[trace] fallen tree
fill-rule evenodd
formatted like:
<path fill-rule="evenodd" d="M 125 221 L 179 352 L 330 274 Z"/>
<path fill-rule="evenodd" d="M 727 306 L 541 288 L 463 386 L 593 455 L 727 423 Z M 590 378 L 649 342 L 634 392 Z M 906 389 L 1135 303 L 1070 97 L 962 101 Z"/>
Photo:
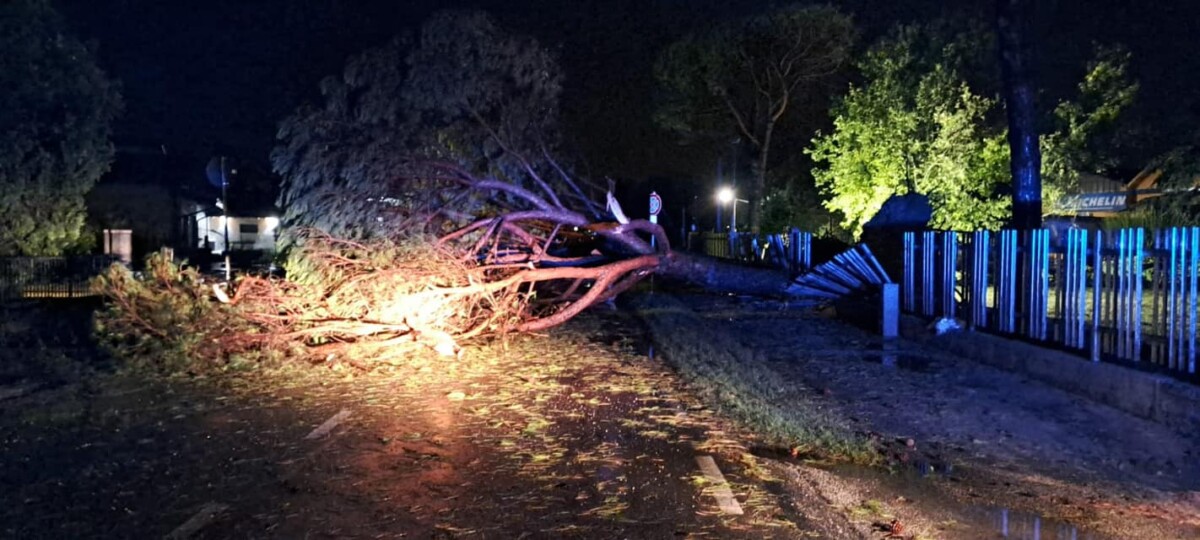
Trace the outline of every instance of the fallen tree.
<path fill-rule="evenodd" d="M 316 336 L 343 342 L 375 341 L 393 346 L 399 338 L 428 343 L 430 335 L 443 352 L 452 350 L 447 341 L 544 330 L 562 323 L 591 306 L 614 298 L 653 273 L 716 291 L 764 295 L 784 295 L 789 282 L 784 272 L 743 266 L 673 251 L 662 227 L 649 221 L 627 219 L 610 191 L 605 205 L 587 198 L 578 183 L 559 168 L 553 182 L 542 177 L 531 164 L 520 181 L 477 176 L 454 164 L 425 162 L 397 180 L 417 182 L 426 188 L 416 211 L 404 215 L 399 235 L 406 246 L 402 257 L 395 256 L 395 241 L 355 242 L 307 231 L 292 258 L 306 265 L 299 289 L 292 283 L 253 278 L 243 279 L 230 302 L 255 306 L 247 316 L 285 337 Z M 595 215 L 609 216 L 611 220 L 596 220 Z"/>
<path fill-rule="evenodd" d="M 606 189 L 580 179 L 555 159 L 560 74 L 552 54 L 531 38 L 508 34 L 479 12 L 445 12 L 430 17 L 411 51 L 401 39 L 350 59 L 343 74 L 321 82 L 323 105 L 303 107 L 282 122 L 272 165 L 281 178 L 282 247 L 286 255 L 287 280 L 242 276 L 226 290 L 159 260 L 141 284 L 115 268 L 101 285 L 113 303 L 100 322 L 113 331 L 137 335 L 143 344 L 163 342 L 180 357 L 202 349 L 207 356 L 242 357 L 261 351 L 285 351 L 319 358 L 396 356 L 421 346 L 452 355 L 463 340 L 497 337 L 514 332 L 539 332 L 563 323 L 589 307 L 610 300 L 653 273 L 710 289 L 747 294 L 785 295 L 789 281 L 784 273 L 736 266 L 673 251 L 661 227 L 646 220 L 626 218 L 610 184 Z M 220 297 L 220 311 L 196 304 Z M 120 348 L 130 344 L 118 336 L 110 342 Z M 164 289 L 187 290 L 187 294 L 163 295 Z"/>
<path fill-rule="evenodd" d="M 301 351 L 310 357 L 351 356 L 360 359 L 405 353 L 415 347 L 428 347 L 446 355 L 454 354 L 463 340 L 500 337 L 512 332 L 539 332 L 565 322 L 589 307 L 612 299 L 652 274 L 716 291 L 773 296 L 787 295 L 788 277 L 784 272 L 751 267 L 673 251 L 662 227 L 645 220 L 628 220 L 609 192 L 606 205 L 585 198 L 583 189 L 563 171 L 552 183 L 529 167 L 521 181 L 476 176 L 453 163 L 417 163 L 395 179 L 400 185 L 421 185 L 419 201 L 401 214 L 390 203 L 377 203 L 375 218 L 385 215 L 402 219 L 402 226 L 391 228 L 394 236 L 360 240 L 336 238 L 317 230 L 294 231 L 289 279 L 243 276 L 227 291 L 218 287 L 215 295 L 199 276 L 162 269 L 159 260 L 151 273 L 155 301 L 132 300 L 120 267 L 102 284 L 113 305 L 104 324 L 111 328 L 140 328 L 149 339 L 167 339 L 171 330 L 157 327 L 156 321 L 168 320 L 179 326 L 178 317 L 164 319 L 144 312 L 162 307 L 163 289 L 188 288 L 188 295 L 174 297 L 225 303 L 218 322 L 188 318 L 186 333 L 210 355 L 234 356 L 256 350 Z M 588 214 L 609 216 L 612 220 L 597 220 Z M 171 309 L 201 312 L 187 305 Z"/>

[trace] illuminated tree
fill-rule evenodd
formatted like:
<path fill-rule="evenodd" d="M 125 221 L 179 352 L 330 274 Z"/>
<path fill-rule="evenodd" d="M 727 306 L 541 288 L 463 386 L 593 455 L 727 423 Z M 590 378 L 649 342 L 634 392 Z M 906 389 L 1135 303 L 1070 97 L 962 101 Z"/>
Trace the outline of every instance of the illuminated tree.
<path fill-rule="evenodd" d="M 852 87 L 834 108 L 834 131 L 817 137 L 808 151 L 818 163 L 827 164 L 813 171 L 817 182 L 827 195 L 826 207 L 845 215 L 845 225 L 857 235 L 891 195 L 915 192 L 927 195 L 934 209 L 933 227 L 956 229 L 995 228 L 1007 218 L 1009 201 L 999 196 L 1007 180 L 1002 128 L 988 121 L 996 101 L 973 90 L 962 78 L 959 67 L 968 63 L 977 44 L 964 34 L 947 41 L 917 27 L 903 27 L 868 51 L 859 64 L 865 83 Z"/>
<path fill-rule="evenodd" d="M 86 218 L 84 197 L 112 162 L 111 123 L 121 107 L 116 85 L 97 67 L 90 51 L 77 40 L 65 34 L 61 21 L 45 0 L 11 0 L 0 4 L 0 193 L 0 255 L 56 256 L 80 244 Z"/>
<path fill-rule="evenodd" d="M 928 196 L 934 211 L 931 224 L 935 228 L 964 230 L 997 228 L 1009 222 L 1012 186 L 1006 125 L 999 120 L 1000 101 L 989 89 L 988 67 L 980 53 L 991 48 L 971 30 L 945 39 L 938 28 L 902 27 L 870 49 L 859 63 L 864 83 L 852 86 L 834 109 L 834 130 L 815 139 L 808 151 L 820 165 L 813 171 L 819 186 L 825 191 L 827 208 L 845 215 L 845 226 L 857 234 L 889 197 L 914 192 Z M 1046 123 L 1052 129 L 1042 138 L 1045 158 L 1041 164 L 1042 188 L 1048 201 L 1073 187 L 1079 171 L 1098 171 L 1111 165 L 1095 147 L 1097 136 L 1113 124 L 1132 100 L 1137 88 L 1127 77 L 1128 55 L 1117 49 L 1100 48 L 1074 100 L 1061 102 Z M 979 80 L 967 82 L 968 74 Z"/>
<path fill-rule="evenodd" d="M 753 149 L 754 174 L 748 195 L 751 202 L 750 224 L 753 231 L 760 228 L 772 147 L 781 124 L 796 121 L 796 112 L 806 93 L 838 71 L 846 61 L 853 39 L 853 25 L 848 17 L 829 7 L 792 6 L 687 37 L 669 46 L 658 58 L 656 74 L 666 98 L 655 119 L 664 127 L 693 138 L 739 136 Z"/>

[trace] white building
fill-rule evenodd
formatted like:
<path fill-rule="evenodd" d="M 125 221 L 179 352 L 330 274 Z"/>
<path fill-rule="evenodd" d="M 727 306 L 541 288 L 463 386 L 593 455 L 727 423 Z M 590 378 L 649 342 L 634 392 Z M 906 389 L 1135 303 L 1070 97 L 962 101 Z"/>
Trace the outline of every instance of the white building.
<path fill-rule="evenodd" d="M 277 217 L 232 217 L 228 217 L 228 235 L 231 251 L 261 251 L 271 253 L 275 252 L 276 233 L 278 229 L 279 221 Z M 219 254 L 225 252 L 225 216 L 197 213 L 196 218 L 199 247 L 210 246 L 212 253 Z"/>

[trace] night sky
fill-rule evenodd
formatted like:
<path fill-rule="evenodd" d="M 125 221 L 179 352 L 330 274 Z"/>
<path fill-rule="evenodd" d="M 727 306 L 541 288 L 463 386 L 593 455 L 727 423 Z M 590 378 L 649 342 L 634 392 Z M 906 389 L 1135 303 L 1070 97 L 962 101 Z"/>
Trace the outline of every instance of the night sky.
<path fill-rule="evenodd" d="M 56 4 L 79 36 L 96 45 L 102 67 L 122 82 L 126 111 L 117 124 L 116 143 L 122 151 L 113 174 L 140 175 L 129 163 L 137 156 L 168 149 L 178 175 L 202 177 L 202 165 L 216 152 L 238 157 L 248 167 L 266 171 L 277 122 L 302 103 L 316 98 L 319 79 L 339 72 L 347 57 L 416 27 L 433 11 L 449 7 L 478 7 L 488 10 L 510 29 L 534 35 L 558 53 L 567 77 L 563 101 L 565 128 L 576 133 L 587 173 L 631 178 L 684 177 L 711 170 L 713 158 L 679 146 L 651 123 L 654 89 L 650 68 L 657 50 L 685 32 L 772 3 L 689 0 L 414 2 L 371 0 L 220 0 L 196 1 L 125 0 L 58 0 Z M 1196 128 L 1200 105 L 1195 88 L 1200 79 L 1200 39 L 1194 29 L 1200 18 L 1200 2 L 1069 1 L 1042 1 L 1037 22 L 1041 81 L 1050 96 L 1069 91 L 1082 74 L 1093 43 L 1123 43 L 1133 52 L 1134 71 L 1142 85 L 1138 115 L 1144 119 L 1144 148 L 1129 149 L 1128 166 L 1184 141 Z M 862 47 L 897 21 L 921 20 L 945 14 L 944 8 L 990 17 L 991 1 L 935 2 L 924 0 L 856 0 L 838 3 L 859 23 Z"/>

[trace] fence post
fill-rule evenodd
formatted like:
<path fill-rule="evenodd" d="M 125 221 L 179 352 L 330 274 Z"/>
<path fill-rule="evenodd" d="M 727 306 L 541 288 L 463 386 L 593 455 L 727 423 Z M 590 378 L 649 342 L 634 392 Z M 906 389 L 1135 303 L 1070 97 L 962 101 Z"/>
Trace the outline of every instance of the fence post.
<path fill-rule="evenodd" d="M 971 240 L 972 248 L 972 253 L 970 307 L 970 317 L 969 324 L 972 328 L 985 327 L 987 323 L 987 298 L 989 275 L 990 231 L 982 230 L 974 233 Z"/>
<path fill-rule="evenodd" d="M 915 251 L 916 249 L 915 232 L 903 232 L 903 250 L 904 268 L 902 280 L 903 280 L 903 307 L 905 311 L 910 313 L 915 312 L 915 293 L 914 289 L 915 281 L 915 266 L 916 260 Z"/>
<path fill-rule="evenodd" d="M 899 286 L 892 283 L 886 283 L 882 285 L 881 306 L 881 331 L 884 338 L 894 338 L 899 336 Z"/>
<path fill-rule="evenodd" d="M 931 317 L 935 315 L 935 293 L 934 289 L 936 266 L 936 231 L 924 231 L 922 241 L 922 284 L 921 288 L 922 304 L 922 314 Z"/>
<path fill-rule="evenodd" d="M 1099 362 L 1101 355 L 1101 335 L 1100 324 L 1102 316 L 1102 285 L 1103 263 L 1102 253 L 1103 249 L 1103 231 L 1097 229 L 1093 251 L 1093 291 L 1091 357 L 1092 362 Z"/>
<path fill-rule="evenodd" d="M 955 296 L 957 283 L 958 233 L 946 230 L 943 234 L 943 254 L 942 296 L 942 313 L 944 317 L 955 318 L 957 305 Z"/>
<path fill-rule="evenodd" d="M 1144 301 L 1143 294 L 1144 290 L 1142 274 L 1144 266 L 1145 238 L 1145 230 L 1137 227 L 1133 232 L 1132 260 L 1131 278 L 1133 282 L 1133 296 L 1131 304 L 1133 332 L 1132 355 L 1133 361 L 1140 362 L 1142 353 L 1143 311 Z"/>
<path fill-rule="evenodd" d="M 1066 236 L 1064 267 L 1065 281 L 1063 305 L 1064 343 L 1072 348 L 1083 349 L 1085 344 L 1087 273 L 1088 231 L 1083 229 L 1069 229 Z"/>
<path fill-rule="evenodd" d="M 1000 256 L 998 278 L 999 278 L 997 303 L 998 325 L 1000 331 L 1007 333 L 1016 333 L 1016 288 L 1018 269 L 1017 261 L 1018 249 L 1018 230 L 1001 230 L 1000 241 Z"/>
<path fill-rule="evenodd" d="M 1188 262 L 1189 276 L 1187 311 L 1189 315 L 1187 323 L 1188 344 L 1187 363 L 1187 373 L 1196 374 L 1197 338 L 1197 297 L 1199 281 L 1198 276 L 1200 272 L 1200 227 L 1190 227 L 1187 231 L 1189 238 L 1190 249 Z"/>
<path fill-rule="evenodd" d="M 1047 335 L 1049 283 L 1049 230 L 1045 229 L 1027 231 L 1027 248 L 1026 255 L 1029 281 L 1026 285 L 1027 317 L 1028 321 L 1025 327 L 1027 336 L 1034 339 L 1045 340 Z"/>
<path fill-rule="evenodd" d="M 1170 228 L 1167 234 L 1169 254 L 1169 264 L 1168 269 L 1169 289 L 1167 298 L 1168 314 L 1167 322 L 1168 330 L 1168 368 L 1177 370 L 1178 352 L 1177 340 L 1179 324 L 1177 319 L 1179 308 L 1177 281 L 1178 282 L 1180 263 L 1180 241 L 1179 228 Z"/>

